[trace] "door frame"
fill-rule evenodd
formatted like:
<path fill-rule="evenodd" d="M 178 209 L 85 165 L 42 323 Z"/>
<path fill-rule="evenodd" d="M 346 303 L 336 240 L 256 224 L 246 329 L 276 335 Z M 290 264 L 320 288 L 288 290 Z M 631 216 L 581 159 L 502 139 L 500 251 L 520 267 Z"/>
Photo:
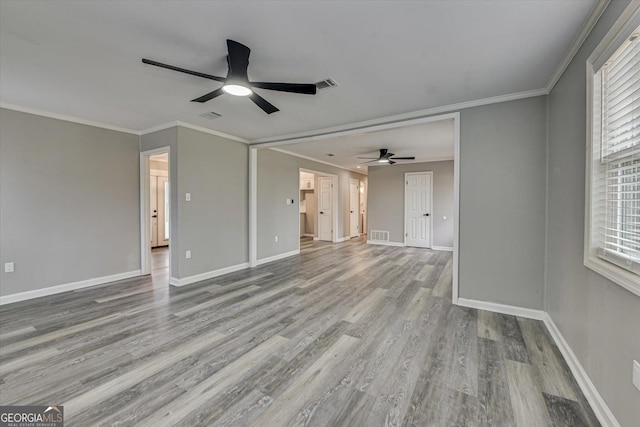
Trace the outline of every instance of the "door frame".
<path fill-rule="evenodd" d="M 298 179 L 298 189 L 300 186 L 300 172 L 304 172 L 311 173 L 320 177 L 325 177 L 332 178 L 333 189 L 332 192 L 332 225 L 333 229 L 332 236 L 332 242 L 338 242 L 337 234 L 338 226 L 338 195 L 339 191 L 337 191 L 338 187 L 338 175 L 305 168 L 299 168 L 297 179 Z M 319 225 L 319 205 L 316 201 L 316 224 Z M 299 213 L 300 203 L 299 196 L 300 192 L 300 188 L 297 197 L 298 201 L 297 205 Z M 298 213 L 298 230 L 300 230 L 300 216 Z M 301 247 L 298 239 L 298 250 L 299 252 Z M 314 194 L 319 190 L 314 186 Z M 314 240 L 317 238 L 315 235 Z M 315 180 L 318 177 L 314 177 Z M 317 195 L 316 200 L 317 202 Z"/>
<path fill-rule="evenodd" d="M 408 186 L 407 181 L 410 175 L 420 175 L 425 174 L 430 175 L 430 207 L 431 211 L 430 215 L 432 216 L 429 227 L 429 238 L 428 247 L 430 250 L 433 246 L 433 219 L 434 217 L 433 212 L 434 208 L 433 203 L 433 171 L 423 171 L 419 172 L 406 172 L 404 175 L 405 188 L 404 195 L 404 220 L 403 229 L 404 239 L 403 243 L 406 247 L 407 237 L 407 211 L 408 213 L 407 205 L 408 201 L 407 192 Z"/>
<path fill-rule="evenodd" d="M 288 145 L 311 141 L 316 141 L 341 136 L 345 136 L 390 129 L 393 129 L 449 119 L 453 120 L 454 134 L 454 158 L 439 159 L 454 161 L 453 238 L 452 303 L 457 305 L 459 297 L 459 268 L 460 220 L 460 165 L 461 161 L 460 138 L 460 112 L 455 110 L 461 108 L 460 104 L 443 108 L 437 108 L 361 122 L 329 129 L 309 135 L 293 135 L 253 142 L 249 148 L 249 256 L 250 266 L 256 266 L 257 249 L 257 158 L 259 149 L 278 148 L 283 149 Z M 351 170 L 332 163 L 331 166 Z M 309 160 L 318 161 L 317 159 L 307 158 Z"/>
<path fill-rule="evenodd" d="M 170 200 L 175 196 L 171 190 L 172 186 L 172 170 L 170 151 L 170 147 L 168 146 L 140 152 L 140 227 L 141 275 L 146 275 L 151 274 L 151 247 L 150 243 L 151 233 L 150 183 L 150 156 L 168 153 L 168 176 L 170 192 Z M 169 273 L 168 277 L 171 278 L 171 254 L 175 249 L 171 241 L 173 234 L 172 225 L 174 212 L 170 209 L 169 234 Z"/>

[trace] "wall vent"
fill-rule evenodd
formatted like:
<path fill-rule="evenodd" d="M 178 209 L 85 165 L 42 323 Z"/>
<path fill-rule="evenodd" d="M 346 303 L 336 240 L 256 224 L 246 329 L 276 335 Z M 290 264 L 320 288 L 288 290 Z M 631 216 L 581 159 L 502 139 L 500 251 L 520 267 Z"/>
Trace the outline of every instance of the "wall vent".
<path fill-rule="evenodd" d="M 371 230 L 369 232 L 369 236 L 368 236 L 370 241 L 387 242 L 389 242 L 389 231 Z"/>
<path fill-rule="evenodd" d="M 329 78 L 323 80 L 319 82 L 315 83 L 317 89 L 320 90 L 338 86 L 338 84 L 333 78 L 329 77 Z"/>
<path fill-rule="evenodd" d="M 201 117 L 209 120 L 213 120 L 217 118 L 221 117 L 221 115 L 212 111 L 211 112 L 207 112 L 199 115 Z"/>

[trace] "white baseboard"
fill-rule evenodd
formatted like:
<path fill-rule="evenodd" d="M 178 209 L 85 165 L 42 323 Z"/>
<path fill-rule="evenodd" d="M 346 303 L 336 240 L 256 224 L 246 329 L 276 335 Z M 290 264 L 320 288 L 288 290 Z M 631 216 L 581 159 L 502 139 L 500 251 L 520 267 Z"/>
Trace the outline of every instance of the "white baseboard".
<path fill-rule="evenodd" d="M 539 310 L 495 303 L 476 300 L 463 298 L 458 298 L 457 305 L 499 313 L 517 316 L 527 318 L 538 320 L 545 320 L 546 312 Z"/>
<path fill-rule="evenodd" d="M 249 267 L 249 263 L 245 262 L 240 264 L 211 271 L 179 279 L 174 277 L 170 278 L 170 284 L 174 286 L 180 287 L 212 278 L 244 269 Z"/>
<path fill-rule="evenodd" d="M 351 237 L 347 236 L 346 237 L 342 237 L 338 238 L 333 242 L 335 243 L 340 243 L 351 239 Z"/>
<path fill-rule="evenodd" d="M 590 379 L 588 375 L 549 314 L 545 312 L 543 320 L 546 326 L 568 365 L 573 375 L 595 414 L 598 419 L 603 426 L 620 427 L 620 425 Z"/>
<path fill-rule="evenodd" d="M 388 246 L 403 247 L 405 246 L 404 243 L 386 241 L 368 240 L 367 239 L 367 244 L 380 245 Z"/>
<path fill-rule="evenodd" d="M 314 237 L 314 234 L 306 233 L 302 234 L 303 237 Z"/>
<path fill-rule="evenodd" d="M 117 281 L 134 277 L 141 275 L 141 269 L 127 272 L 80 281 L 39 289 L 12 294 L 4 296 L 0 296 L 0 305 L 8 304 L 12 303 L 36 298 L 55 294 L 79 289 Z"/>
<path fill-rule="evenodd" d="M 314 241 L 318 241 L 321 239 L 318 237 L 314 237 L 313 239 Z"/>
<path fill-rule="evenodd" d="M 602 398 L 574 353 L 553 321 L 550 315 L 545 311 L 500 304 L 463 298 L 458 298 L 457 305 L 499 313 L 540 320 L 544 322 L 551 336 L 561 352 L 573 375 L 599 421 L 604 427 L 621 427 L 615 417 Z"/>
<path fill-rule="evenodd" d="M 432 250 L 443 251 L 453 252 L 453 247 L 437 246 L 432 246 L 431 248 Z"/>
<path fill-rule="evenodd" d="M 288 252 L 269 257 L 257 260 L 256 262 L 256 266 L 257 266 L 268 263 L 300 254 L 300 250 L 296 250 Z"/>

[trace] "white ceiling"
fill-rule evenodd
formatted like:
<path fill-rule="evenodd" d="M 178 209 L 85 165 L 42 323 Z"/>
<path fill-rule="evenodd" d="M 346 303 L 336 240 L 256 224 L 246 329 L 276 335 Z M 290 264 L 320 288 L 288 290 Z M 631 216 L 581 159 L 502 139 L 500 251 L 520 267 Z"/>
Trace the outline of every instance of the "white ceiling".
<path fill-rule="evenodd" d="M 357 159 L 357 157 L 378 157 L 380 148 L 386 148 L 398 157 L 415 156 L 416 160 L 406 161 L 398 161 L 397 164 L 404 163 L 415 163 L 442 160 L 450 160 L 454 158 L 454 122 L 452 118 L 438 121 L 398 128 L 304 142 L 278 147 L 278 150 L 316 159 L 345 168 L 364 173 L 368 170 L 367 160 Z M 374 166 L 380 166 L 380 163 L 370 163 Z"/>
<path fill-rule="evenodd" d="M 544 88 L 586 21 L 597 0 L 427 1 L 268 1 L 25 1 L 1 0 L 0 5 L 0 102 L 66 115 L 139 131 L 173 121 L 182 121 L 253 140 L 310 131 L 461 102 Z M 224 75 L 227 37 L 248 45 L 252 50 L 249 74 L 256 81 L 315 82 L 330 76 L 341 85 L 312 96 L 299 95 L 257 90 L 282 111 L 268 116 L 247 99 L 225 95 L 202 105 L 188 101 L 218 87 L 219 83 L 142 64 L 140 60 L 144 57 L 211 74 Z M 210 122 L 198 115 L 211 110 L 223 116 Z"/>

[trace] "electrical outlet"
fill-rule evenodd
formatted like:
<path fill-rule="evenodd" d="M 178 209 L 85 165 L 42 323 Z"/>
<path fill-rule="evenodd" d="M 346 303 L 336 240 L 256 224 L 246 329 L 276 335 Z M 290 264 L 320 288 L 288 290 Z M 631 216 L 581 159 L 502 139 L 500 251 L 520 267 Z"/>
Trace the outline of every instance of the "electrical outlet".
<path fill-rule="evenodd" d="M 10 273 L 14 272 L 14 262 L 8 262 L 4 264 L 4 272 L 6 273 Z"/>
<path fill-rule="evenodd" d="M 190 259 L 191 257 L 191 252 L 192 251 L 188 250 L 186 252 L 186 259 Z"/>
<path fill-rule="evenodd" d="M 640 391 L 640 363 L 636 360 L 634 360 L 633 363 L 633 380 L 632 380 L 635 387 Z"/>
<path fill-rule="evenodd" d="M 274 236 L 274 241 L 277 242 L 278 242 L 278 236 L 276 236 L 278 235 Z"/>

